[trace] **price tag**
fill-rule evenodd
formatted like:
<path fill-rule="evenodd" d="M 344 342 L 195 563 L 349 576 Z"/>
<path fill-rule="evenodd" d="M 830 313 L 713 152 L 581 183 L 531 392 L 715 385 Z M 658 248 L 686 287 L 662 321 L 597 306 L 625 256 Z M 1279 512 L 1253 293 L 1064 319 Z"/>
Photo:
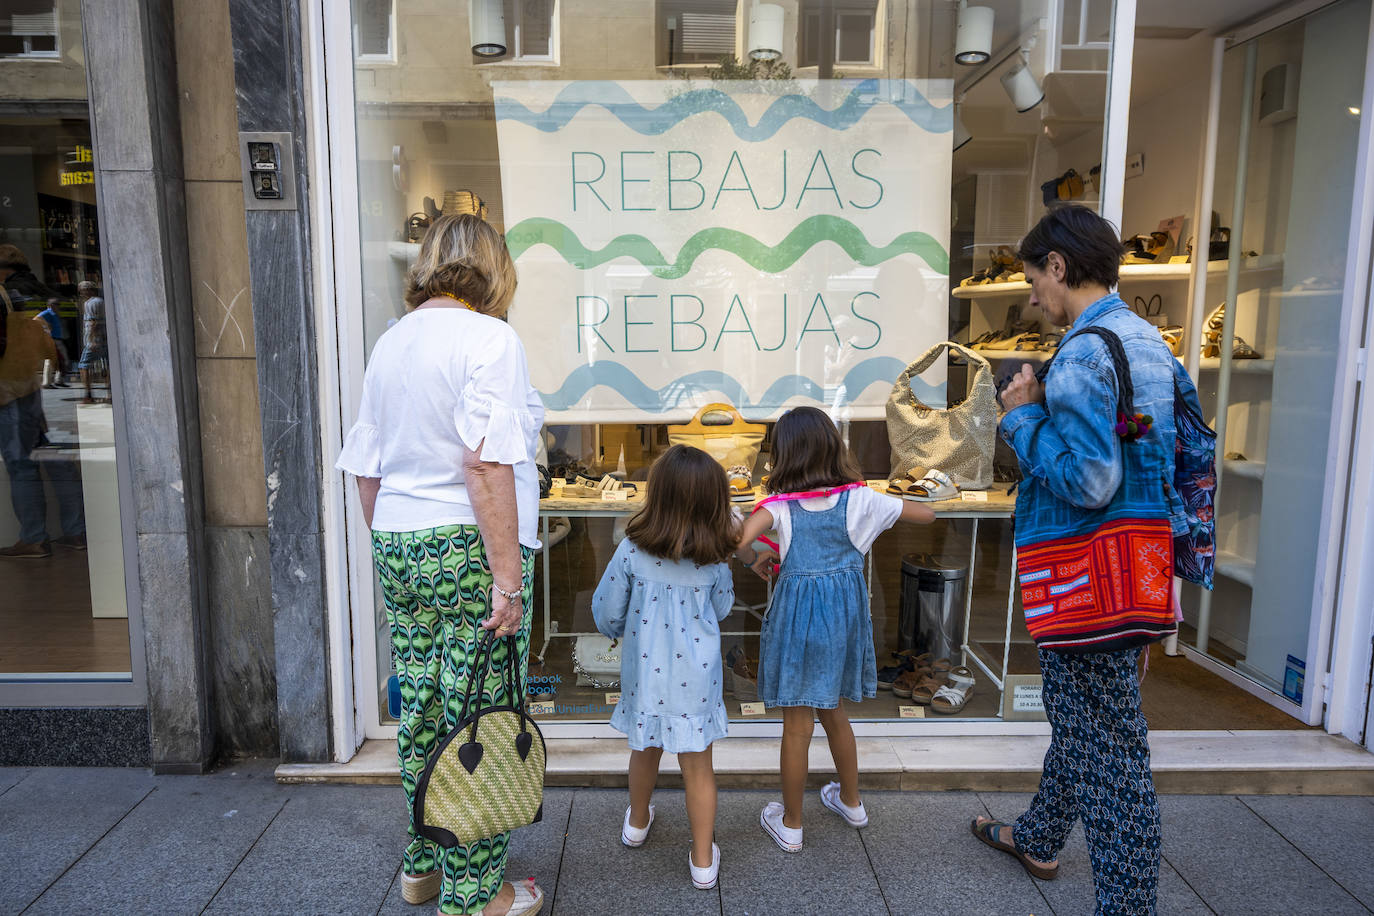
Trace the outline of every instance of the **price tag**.
<path fill-rule="evenodd" d="M 619 692 L 609 692 L 605 694 L 605 701 L 607 705 L 614 705 L 619 702 L 621 695 Z"/>
<path fill-rule="evenodd" d="M 540 703 L 533 703 L 529 704 L 528 708 L 531 715 L 552 715 L 555 710 L 553 702 L 542 702 Z"/>
<path fill-rule="evenodd" d="M 614 502 L 623 502 L 628 501 L 630 493 L 628 490 L 617 490 L 615 491 L 602 491 L 601 498 L 603 501 Z"/>
<path fill-rule="evenodd" d="M 1189 261 L 1189 255 L 1185 254 L 1181 255 L 1175 255 L 1171 257 L 1168 263 L 1171 264 L 1187 264 Z"/>
<path fill-rule="evenodd" d="M 765 711 L 765 705 L 761 702 L 740 703 L 741 714 L 745 716 L 757 716 L 764 715 Z"/>
<path fill-rule="evenodd" d="M 925 718 L 925 710 L 923 707 L 914 705 L 903 705 L 898 707 L 900 719 L 914 718 L 921 719 Z"/>
<path fill-rule="evenodd" d="M 988 502 L 988 493 L 984 491 L 966 491 L 961 493 L 961 500 L 967 502 Z"/>

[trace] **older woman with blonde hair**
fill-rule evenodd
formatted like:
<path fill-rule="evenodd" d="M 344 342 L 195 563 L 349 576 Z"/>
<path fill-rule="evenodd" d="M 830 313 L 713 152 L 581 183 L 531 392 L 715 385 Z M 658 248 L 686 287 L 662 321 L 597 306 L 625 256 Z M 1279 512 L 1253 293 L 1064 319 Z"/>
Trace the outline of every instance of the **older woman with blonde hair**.
<path fill-rule="evenodd" d="M 421 903 L 439 894 L 441 915 L 530 916 L 542 907 L 543 893 L 532 881 L 504 882 L 509 833 L 445 850 L 417 834 L 413 816 L 416 782 L 427 760 L 459 718 L 479 639 L 485 629 L 499 637 L 481 691 L 502 703 L 508 690 L 499 672 L 512 651 L 520 679 L 526 675 L 539 491 L 534 455 L 544 408 L 530 383 L 524 347 L 504 318 L 516 289 L 516 271 L 502 236 L 475 215 L 440 216 L 426 233 L 406 284 L 408 313 L 378 340 L 367 366 L 358 420 L 348 434 L 337 467 L 356 476 L 364 516 L 372 531 L 373 558 L 382 587 L 402 696 L 398 743 L 402 781 L 412 813 L 409 844 L 403 857 L 403 893 L 407 902 Z"/>

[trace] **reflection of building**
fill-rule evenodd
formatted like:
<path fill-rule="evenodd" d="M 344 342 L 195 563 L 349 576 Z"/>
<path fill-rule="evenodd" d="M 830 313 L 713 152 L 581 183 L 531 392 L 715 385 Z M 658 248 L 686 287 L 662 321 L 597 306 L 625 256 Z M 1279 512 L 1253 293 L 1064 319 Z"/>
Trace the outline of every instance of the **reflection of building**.
<path fill-rule="evenodd" d="M 412 220 L 460 189 L 483 198 L 492 224 L 506 226 L 494 101 L 502 81 L 709 79 L 723 56 L 748 66 L 752 3 L 741 0 L 503 0 L 504 55 L 477 57 L 466 3 L 401 0 L 259 6 L 234 1 L 173 7 L 60 0 L 34 19 L 0 13 L 0 239 L 21 247 L 77 337 L 76 283 L 95 279 L 108 302 L 114 408 L 55 421 L 83 462 L 102 455 L 103 517 L 120 522 L 118 562 L 54 553 L 58 566 L 0 567 L 0 591 L 40 608 L 56 582 L 85 589 L 81 617 L 102 653 L 80 661 L 0 627 L 0 707 L 0 748 L 27 747 L 47 716 L 105 740 L 106 760 L 196 768 L 221 751 L 307 760 L 347 759 L 363 738 L 385 736 L 386 658 L 351 494 L 329 469 L 371 344 L 397 316 Z M 953 80 L 960 140 L 950 175 L 931 175 L 932 194 L 950 193 L 952 282 L 986 266 L 990 250 L 1014 243 L 1044 205 L 1041 185 L 1074 169 L 1088 180 L 1084 195 L 1134 234 L 1185 213 L 1180 250 L 1212 210 L 1258 258 L 1235 277 L 1236 328 L 1265 358 L 1231 365 L 1195 358 L 1207 315 L 1227 294 L 1228 271 L 1219 259 L 1198 283 L 1190 264 L 1141 265 L 1122 275 L 1125 297 L 1162 295 L 1166 314 L 1189 334 L 1186 355 L 1210 405 L 1227 397 L 1230 427 L 1223 470 L 1224 580 L 1205 613 L 1198 595 L 1185 595 L 1189 631 L 1212 629 L 1194 660 L 1232 682 L 1209 689 L 1264 694 L 1282 722 L 1309 721 L 1364 740 L 1371 556 L 1359 509 L 1368 502 L 1370 422 L 1353 384 L 1358 320 L 1370 308 L 1358 258 L 1345 259 L 1352 224 L 1342 207 L 1371 193 L 1342 152 L 1370 139 L 1358 74 L 1319 63 L 1367 59 L 1369 0 L 1346 0 L 1300 20 L 1245 25 L 1269 3 L 1199 4 L 1167 14 L 1140 5 L 1136 35 L 1111 37 L 1113 4 L 1100 0 L 980 0 L 996 14 L 985 66 L 954 64 L 957 5 L 939 0 L 783 0 L 779 59 L 798 78 Z M 575 519 L 550 555 L 555 620 L 565 632 L 583 627 L 587 582 L 618 530 Z M 248 210 L 234 131 L 290 131 L 282 158 L 297 171 L 298 209 Z M 667 441 L 661 425 L 553 429 L 553 462 L 613 465 L 623 444 L 631 468 Z M 1001 651 L 1010 560 L 1005 529 L 989 520 L 976 546 L 975 595 L 1001 594 L 995 613 L 977 605 L 972 640 Z M 965 341 L 996 331 L 1027 292 L 1015 283 L 956 290 L 938 335 Z M 1249 122 L 1249 150 L 1240 150 L 1247 48 L 1256 47 L 1256 98 L 1270 70 L 1289 62 L 1301 73 L 1294 116 Z M 945 541 L 895 538 L 879 547 L 875 617 L 896 621 L 902 552 L 968 550 L 965 529 Z M 1306 544 L 1284 601 L 1301 609 L 1281 626 L 1264 586 L 1296 532 Z M 884 426 L 854 423 L 850 437 L 877 475 L 887 470 Z M 1019 113 L 1001 77 L 1024 61 L 1045 102 Z M 881 265 L 834 271 L 825 288 L 850 293 L 885 281 Z M 995 687 L 983 683 L 970 730 L 1000 731 Z M 1215 112 L 1206 104 L 1215 34 L 1241 39 L 1222 54 Z M 613 265 L 617 293 L 639 291 L 647 272 L 629 259 Z M 1250 163 L 1253 192 L 1242 220 L 1232 199 L 1238 160 Z M 875 732 L 908 732 L 888 699 L 869 715 Z M 101 590 L 116 592 L 130 617 L 91 619 Z M 521 258 L 522 272 L 567 266 L 545 245 Z M 1287 455 L 1284 440 L 1323 442 L 1306 468 Z M 1322 176 L 1323 208 L 1302 199 L 1314 173 Z M 1126 182 L 1126 153 L 1144 153 L 1144 172 Z M 1129 44 L 1138 63 L 1133 74 L 1111 70 Z M 68 751 L 49 745 L 22 759 L 57 761 Z M 1029 653 L 1018 637 L 1009 664 L 1015 674 Z M 1216 728 L 1243 727 L 1217 702 Z M 1314 687 L 1330 672 L 1329 711 Z M 1043 359 L 1026 348 L 992 358 Z M 553 733 L 593 733 L 552 720 Z M 1220 139 L 1206 147 L 1209 116 Z"/>

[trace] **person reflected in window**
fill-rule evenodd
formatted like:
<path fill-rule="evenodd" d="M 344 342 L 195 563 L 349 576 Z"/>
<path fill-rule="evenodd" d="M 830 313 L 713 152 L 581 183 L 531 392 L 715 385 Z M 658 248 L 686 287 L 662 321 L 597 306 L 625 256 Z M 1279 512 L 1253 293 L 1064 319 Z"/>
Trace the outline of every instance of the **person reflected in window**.
<path fill-rule="evenodd" d="M 62 320 L 58 310 L 60 304 L 58 299 L 50 298 L 45 309 L 37 317 L 45 323 L 52 339 L 56 354 L 56 364 L 53 368 L 54 373 L 49 380 L 45 371 L 45 387 L 52 388 L 67 387 L 66 379 L 71 365 L 65 344 L 65 333 Z"/>
<path fill-rule="evenodd" d="M 108 380 L 108 349 L 106 329 L 106 303 L 98 294 L 98 286 L 92 281 L 83 281 L 77 285 L 83 326 L 82 335 L 83 348 L 78 365 L 85 393 L 82 403 L 91 404 L 99 402 L 108 403 L 109 397 L 97 399 L 93 396 L 93 383 L 98 380 Z"/>
<path fill-rule="evenodd" d="M 56 361 L 57 355 L 45 323 L 20 310 L 7 282 L 16 274 L 11 267 L 0 268 L 0 307 L 5 311 L 6 347 L 0 358 L 0 453 L 8 476 L 12 509 L 19 526 L 19 540 L 0 551 L 0 559 L 43 559 L 51 556 L 53 544 L 76 550 L 86 550 L 85 521 L 79 470 L 74 461 L 55 455 L 36 461 L 34 452 L 43 444 L 47 428 L 41 377 L 45 360 Z M 50 542 L 47 531 L 47 505 L 44 476 L 52 487 L 59 502 L 62 536 Z M 0 264 L 5 263 L 6 252 L 0 249 Z"/>

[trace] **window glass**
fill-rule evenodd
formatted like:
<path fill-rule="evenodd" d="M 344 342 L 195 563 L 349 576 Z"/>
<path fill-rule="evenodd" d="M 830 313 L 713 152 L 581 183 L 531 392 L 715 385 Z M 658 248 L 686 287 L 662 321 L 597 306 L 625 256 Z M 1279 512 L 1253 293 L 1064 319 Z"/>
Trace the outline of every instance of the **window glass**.
<path fill-rule="evenodd" d="M 393 0 L 358 0 L 353 5 L 355 42 L 359 57 L 391 57 L 391 23 L 393 8 Z"/>
<path fill-rule="evenodd" d="M 11 3 L 0 9 L 0 58 L 11 57 L 55 57 L 57 49 L 57 11 L 55 2 L 39 2 Z"/>
<path fill-rule="evenodd" d="M 884 488 L 894 466 L 885 406 L 899 374 L 938 341 L 976 342 L 992 373 L 1048 358 L 1053 335 L 1004 256 L 1053 198 L 1098 202 L 1090 174 L 1101 160 L 1107 67 L 1067 66 L 1046 0 L 998 5 L 984 67 L 955 64 L 956 5 L 934 0 L 849 0 L 842 5 L 793 0 L 763 26 L 781 32 L 749 35 L 749 6 L 732 0 L 671 0 L 577 5 L 519 0 L 498 3 L 510 47 L 492 62 L 462 53 L 477 41 L 463 8 L 440 15 L 422 0 L 396 0 L 396 65 L 355 60 L 364 354 L 404 315 L 403 279 L 429 221 L 439 213 L 478 210 L 507 237 L 521 279 L 510 321 L 524 343 L 550 419 L 543 432 L 547 468 L 568 493 L 581 477 L 643 487 L 649 467 L 704 404 L 727 399 L 764 432 L 718 456 L 757 487 L 772 461 L 772 424 L 788 405 L 817 402 L 831 409 L 867 477 Z M 989 718 L 1002 716 L 1001 676 L 1039 673 L 1013 589 L 1009 483 L 1015 460 L 999 450 L 990 487 L 944 509 L 931 527 L 896 527 L 878 536 L 865 566 L 878 667 L 889 684 L 853 711 L 857 718 L 895 720 L 916 715 Z M 591 598 L 638 505 L 569 495 L 543 505 L 531 658 L 531 692 L 550 721 L 607 721 L 616 699 L 614 651 L 595 633 Z M 725 703 L 732 719 L 754 719 L 760 630 L 770 588 L 748 570 L 734 568 L 736 603 L 721 624 Z M 966 706 L 932 711 L 928 695 L 949 682 L 943 667 L 887 689 L 906 649 L 967 668 L 974 685 Z M 929 406 L 960 405 L 978 368 L 942 354 L 908 386 Z M 386 721 L 391 648 L 381 598 L 375 602 L 378 723 Z M 1018 107 L 1001 76 L 1023 65 L 1038 97 Z M 503 61 L 547 51 L 557 65 L 504 68 Z M 1110 0 L 1090 0 L 1089 21 L 1110 21 Z M 782 49 L 778 60 L 753 59 L 752 47 Z"/>
<path fill-rule="evenodd" d="M 110 347 L 121 305 L 108 294 L 100 240 L 93 145 L 82 60 L 79 4 L 10 4 L 0 23 L 13 36 L 22 35 L 29 49 L 64 51 L 58 60 L 0 62 L 0 203 L 0 316 L 5 332 L 0 371 L 0 595 L 0 682 L 71 680 L 127 681 L 131 678 L 130 641 L 117 482 L 114 407 L 119 387 Z"/>

